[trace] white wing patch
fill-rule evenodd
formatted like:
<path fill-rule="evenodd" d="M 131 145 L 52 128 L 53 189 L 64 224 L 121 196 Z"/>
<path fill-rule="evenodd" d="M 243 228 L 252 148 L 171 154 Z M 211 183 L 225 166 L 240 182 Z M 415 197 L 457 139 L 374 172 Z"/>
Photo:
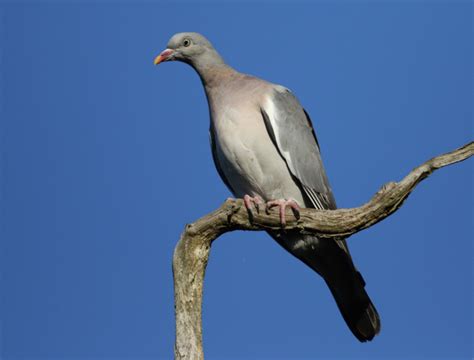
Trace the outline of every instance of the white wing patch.
<path fill-rule="evenodd" d="M 272 124 L 272 129 L 274 133 L 276 139 L 280 139 L 280 135 L 279 131 L 281 130 L 276 124 L 274 120 L 275 119 L 276 119 L 278 114 L 277 113 L 272 97 L 268 96 L 266 100 L 265 112 L 267 113 L 269 119 Z M 289 152 L 281 149 L 278 150 L 282 153 L 280 154 L 285 158 L 287 162 L 291 162 L 291 157 Z M 277 87 L 288 90 L 287 89 L 281 86 Z"/>
<path fill-rule="evenodd" d="M 290 92 L 292 91 L 287 88 L 281 85 L 274 85 L 274 89 L 279 92 Z"/>

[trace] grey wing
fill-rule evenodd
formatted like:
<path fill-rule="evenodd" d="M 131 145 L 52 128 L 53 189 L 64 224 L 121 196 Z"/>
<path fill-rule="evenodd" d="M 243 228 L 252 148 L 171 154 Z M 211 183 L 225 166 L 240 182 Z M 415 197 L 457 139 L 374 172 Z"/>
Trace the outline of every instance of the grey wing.
<path fill-rule="evenodd" d="M 261 109 L 267 130 L 273 142 L 286 163 L 291 173 L 301 186 L 315 208 L 320 209 L 336 209 L 336 204 L 324 169 L 317 139 L 309 117 L 296 98 L 288 89 L 277 86 L 272 94 Z"/>

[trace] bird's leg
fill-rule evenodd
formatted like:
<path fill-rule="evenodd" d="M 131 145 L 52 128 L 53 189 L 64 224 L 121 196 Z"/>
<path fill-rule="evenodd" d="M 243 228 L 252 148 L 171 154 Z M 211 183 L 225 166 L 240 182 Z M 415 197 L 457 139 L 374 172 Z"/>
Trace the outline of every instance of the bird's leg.
<path fill-rule="evenodd" d="M 266 203 L 266 207 L 267 211 L 274 207 L 279 207 L 280 222 L 283 228 L 286 224 L 286 217 L 285 219 L 286 211 L 286 207 L 290 207 L 292 209 L 293 213 L 296 218 L 299 218 L 300 214 L 300 207 L 296 201 L 292 199 L 276 199 L 278 200 L 273 200 Z"/>
<path fill-rule="evenodd" d="M 252 213 L 253 209 L 253 206 L 254 206 L 257 211 L 258 214 L 260 209 L 260 205 L 261 205 L 264 203 L 261 197 L 257 195 L 253 197 L 250 197 L 252 196 L 246 194 L 243 199 L 244 201 L 245 206 L 250 213 Z"/>

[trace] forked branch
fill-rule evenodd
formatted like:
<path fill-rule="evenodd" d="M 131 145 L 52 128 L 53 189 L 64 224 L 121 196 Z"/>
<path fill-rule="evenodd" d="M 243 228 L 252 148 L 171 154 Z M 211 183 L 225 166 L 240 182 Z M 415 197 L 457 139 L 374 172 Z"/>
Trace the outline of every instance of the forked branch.
<path fill-rule="evenodd" d="M 176 335 L 175 352 L 175 359 L 200 360 L 204 358 L 202 346 L 202 323 L 201 318 L 203 283 L 211 245 L 216 238 L 227 232 L 237 230 L 281 230 L 278 212 L 262 212 L 249 214 L 241 199 L 228 199 L 220 208 L 191 224 L 187 225 L 175 249 L 173 260 L 173 267 L 175 294 Z M 292 213 L 288 212 L 285 230 L 295 230 L 316 235 L 320 238 L 346 238 L 379 222 L 397 210 L 415 187 L 437 169 L 465 160 L 474 154 L 474 142 L 470 142 L 461 148 L 434 158 L 411 171 L 402 181 L 386 183 L 366 204 L 357 208 L 320 211 L 313 209 L 301 209 L 299 220 L 295 218 Z"/>

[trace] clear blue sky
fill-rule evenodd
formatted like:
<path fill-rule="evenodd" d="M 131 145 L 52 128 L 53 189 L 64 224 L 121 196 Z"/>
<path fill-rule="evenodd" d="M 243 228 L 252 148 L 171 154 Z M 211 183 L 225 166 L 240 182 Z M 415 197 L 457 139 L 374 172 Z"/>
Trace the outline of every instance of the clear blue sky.
<path fill-rule="evenodd" d="M 171 264 L 172 252 L 184 225 L 218 207 L 230 195 L 214 169 L 209 148 L 207 104 L 199 79 L 189 66 L 175 62 L 153 67 L 153 59 L 176 31 L 199 31 L 209 38 L 229 64 L 240 70 L 286 86 L 294 91 L 313 118 L 328 173 L 340 207 L 361 205 L 385 182 L 399 179 L 420 162 L 472 140 L 473 55 L 472 2 L 446 1 L 425 1 L 280 3 L 191 4 L 111 2 L 5 2 L 0 5 L 1 97 L 1 283 L 2 359 L 171 359 L 174 339 L 174 319 Z M 473 249 L 473 160 L 438 171 L 415 190 L 401 210 L 383 222 L 348 239 L 355 260 L 367 282 L 367 288 L 382 317 L 382 332 L 372 343 L 360 344 L 347 328 L 323 280 L 262 233 L 231 233 L 214 243 L 206 279 L 204 303 L 204 340 L 207 359 L 295 359 L 340 358 L 403 359 L 472 357 Z"/>

